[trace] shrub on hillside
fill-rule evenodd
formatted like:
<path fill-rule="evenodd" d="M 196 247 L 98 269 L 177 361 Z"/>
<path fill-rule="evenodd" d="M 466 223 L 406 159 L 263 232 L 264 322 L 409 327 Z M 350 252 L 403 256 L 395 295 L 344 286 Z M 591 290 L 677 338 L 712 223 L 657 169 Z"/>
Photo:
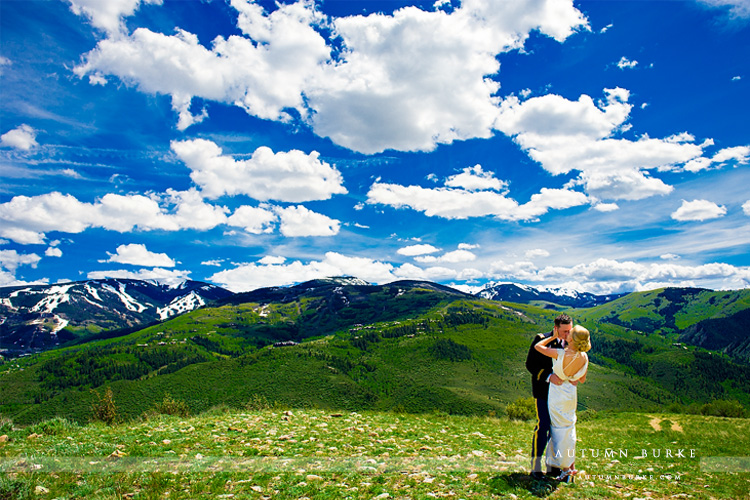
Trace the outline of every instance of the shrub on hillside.
<path fill-rule="evenodd" d="M 282 405 L 277 402 L 269 402 L 265 395 L 253 394 L 249 401 L 244 405 L 245 409 L 252 411 L 260 411 L 277 409 L 282 409 Z"/>
<path fill-rule="evenodd" d="M 29 434 L 59 435 L 66 434 L 71 430 L 77 428 L 77 424 L 61 417 L 57 417 L 43 421 L 27 428 Z"/>
<path fill-rule="evenodd" d="M 96 399 L 92 405 L 92 420 L 104 422 L 108 425 L 114 424 L 117 418 L 117 411 L 113 397 L 113 392 L 109 386 L 105 391 L 104 395 L 100 395 L 98 391 L 92 389 L 91 392 L 95 393 Z"/>
<path fill-rule="evenodd" d="M 534 419 L 536 416 L 536 405 L 533 397 L 529 397 L 527 398 L 519 398 L 506 406 L 506 413 L 511 420 L 522 420 L 524 421 Z"/>
<path fill-rule="evenodd" d="M 10 419 L 1 415 L 0 416 L 0 434 L 6 434 L 12 431 L 13 429 L 13 423 L 12 419 Z"/>
<path fill-rule="evenodd" d="M 744 418 L 746 414 L 745 408 L 737 401 L 731 400 L 716 400 L 701 406 L 701 415 L 718 416 L 736 418 Z"/>
<path fill-rule="evenodd" d="M 191 413 L 190 409 L 186 402 L 180 400 L 176 400 L 168 393 L 166 393 L 162 402 L 156 403 L 154 409 L 156 413 L 170 415 L 185 417 L 189 417 Z"/>

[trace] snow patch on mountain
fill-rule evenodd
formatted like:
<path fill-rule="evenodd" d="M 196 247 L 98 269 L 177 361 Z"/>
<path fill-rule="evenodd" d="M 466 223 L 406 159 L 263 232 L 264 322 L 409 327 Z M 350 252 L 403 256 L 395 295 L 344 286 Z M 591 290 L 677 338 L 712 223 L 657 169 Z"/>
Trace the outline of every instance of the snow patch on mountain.
<path fill-rule="evenodd" d="M 45 294 L 46 296 L 30 309 L 30 312 L 37 312 L 52 313 L 60 304 L 71 301 L 68 292 L 73 285 L 56 286 L 52 286 L 41 292 L 35 292 Z"/>
<path fill-rule="evenodd" d="M 176 315 L 191 311 L 206 304 L 204 299 L 194 291 L 189 294 L 175 299 L 165 307 L 161 308 L 157 308 L 156 312 L 160 320 L 164 320 Z"/>
<path fill-rule="evenodd" d="M 118 283 L 120 289 L 116 289 L 112 286 L 105 284 L 103 286 L 104 289 L 116 295 L 123 303 L 128 310 L 140 313 L 147 309 L 147 307 L 135 300 L 135 299 L 125 292 L 125 287 L 122 283 Z"/>

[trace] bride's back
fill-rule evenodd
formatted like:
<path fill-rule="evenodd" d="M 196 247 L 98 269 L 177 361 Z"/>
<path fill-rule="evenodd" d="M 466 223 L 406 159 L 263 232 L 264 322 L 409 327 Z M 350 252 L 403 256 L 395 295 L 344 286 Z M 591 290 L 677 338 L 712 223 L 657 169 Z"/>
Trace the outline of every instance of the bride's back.
<path fill-rule="evenodd" d="M 587 357 L 586 353 L 572 352 L 565 350 L 565 352 L 562 363 L 563 372 L 567 377 L 571 377 L 575 375 L 583 368 L 586 363 Z"/>

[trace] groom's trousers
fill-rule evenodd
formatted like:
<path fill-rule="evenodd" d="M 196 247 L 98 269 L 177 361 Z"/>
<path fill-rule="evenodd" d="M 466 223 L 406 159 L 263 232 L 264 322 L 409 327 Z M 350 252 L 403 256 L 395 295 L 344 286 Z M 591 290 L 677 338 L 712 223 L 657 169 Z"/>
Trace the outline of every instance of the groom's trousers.
<path fill-rule="evenodd" d="M 532 460 L 531 467 L 532 471 L 537 471 L 541 472 L 541 460 L 545 453 L 545 449 L 547 445 L 550 435 L 551 424 L 548 406 L 547 397 L 542 398 L 535 398 L 537 417 L 537 422 L 533 433 L 532 452 Z"/>

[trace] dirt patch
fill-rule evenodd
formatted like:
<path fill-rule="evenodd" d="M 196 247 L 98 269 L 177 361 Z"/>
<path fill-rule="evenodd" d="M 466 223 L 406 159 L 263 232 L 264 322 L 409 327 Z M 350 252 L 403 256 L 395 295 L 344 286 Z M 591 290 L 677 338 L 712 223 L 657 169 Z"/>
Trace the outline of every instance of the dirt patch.
<path fill-rule="evenodd" d="M 660 423 L 662 419 L 655 417 L 653 417 L 650 421 L 649 423 L 655 431 L 660 431 L 661 429 Z"/>
<path fill-rule="evenodd" d="M 648 416 L 652 419 L 648 422 L 655 431 L 662 431 L 661 423 L 664 419 L 658 417 Z M 673 431 L 680 432 L 684 432 L 684 431 L 680 424 L 676 422 L 672 422 L 671 429 Z"/>

